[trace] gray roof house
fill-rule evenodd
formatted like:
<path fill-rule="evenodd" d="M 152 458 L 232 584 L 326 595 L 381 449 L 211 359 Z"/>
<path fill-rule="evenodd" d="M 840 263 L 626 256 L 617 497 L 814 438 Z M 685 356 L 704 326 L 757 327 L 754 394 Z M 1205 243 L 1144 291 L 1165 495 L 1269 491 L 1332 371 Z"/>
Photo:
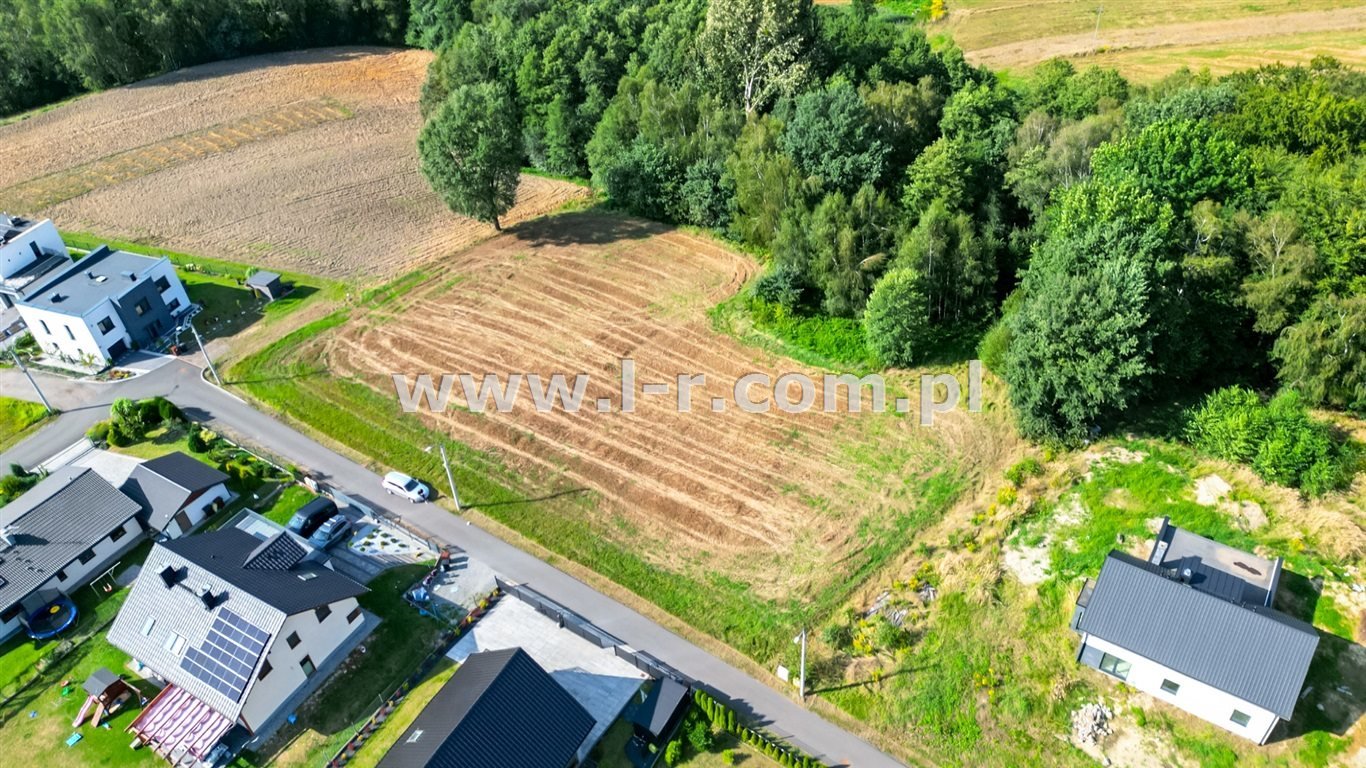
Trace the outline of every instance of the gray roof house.
<path fill-rule="evenodd" d="M 1078 660 L 1258 744 L 1265 743 L 1277 723 L 1291 718 L 1320 638 L 1312 626 L 1272 609 L 1282 565 L 1164 523 L 1147 561 L 1114 550 L 1107 557 L 1094 584 L 1083 587 L 1071 625 L 1082 637 Z"/>
<path fill-rule="evenodd" d="M 232 497 L 226 486 L 229 477 L 217 469 L 181 452 L 172 453 L 143 462 L 135 468 L 121 487 L 123 492 L 144 506 L 144 524 L 151 530 L 182 536 L 205 519 L 214 507 L 219 508 Z"/>
<path fill-rule="evenodd" d="M 377 768 L 530 768 L 565 768 L 574 762 L 579 747 L 595 726 L 595 718 L 521 648 L 476 653 L 468 657 L 379 763 Z"/>
<path fill-rule="evenodd" d="M 85 364 L 110 363 L 133 349 L 147 347 L 171 330 L 192 307 L 187 293 L 169 260 L 101 247 L 83 258 L 52 271 L 25 288 L 17 303 L 19 312 L 45 354 Z"/>
<path fill-rule="evenodd" d="M 264 539 L 236 527 L 157 543 L 109 632 L 109 640 L 167 685 L 130 726 L 140 740 L 174 761 L 188 755 L 203 761 L 230 730 L 237 726 L 251 737 L 264 738 L 306 691 L 320 681 L 319 668 L 339 662 L 360 639 L 364 622 L 356 600 L 367 588 L 318 562 L 306 560 L 307 551 L 284 532 Z"/>
<path fill-rule="evenodd" d="M 87 583 L 140 541 L 142 528 L 138 518 L 142 506 L 116 489 L 92 469 L 69 466 L 56 471 L 0 510 L 0 637 L 7 637 L 21 630 L 24 614 L 37 608 L 57 595 L 70 593 Z"/>

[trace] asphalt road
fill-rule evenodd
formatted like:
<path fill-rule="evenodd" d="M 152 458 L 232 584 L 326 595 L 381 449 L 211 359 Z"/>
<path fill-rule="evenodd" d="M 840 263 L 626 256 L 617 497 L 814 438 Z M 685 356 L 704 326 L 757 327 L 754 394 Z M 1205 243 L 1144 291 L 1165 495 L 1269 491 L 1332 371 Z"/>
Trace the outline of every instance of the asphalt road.
<path fill-rule="evenodd" d="M 392 512 L 439 541 L 458 545 L 511 581 L 524 583 L 636 648 L 648 653 L 699 681 L 750 719 L 830 765 L 845 765 L 860 768 L 891 768 L 903 764 L 801 706 L 794 699 L 753 678 L 646 617 L 550 565 L 434 504 L 411 505 L 382 493 L 380 476 L 202 380 L 198 368 L 179 360 L 138 377 L 118 383 L 85 383 L 36 374 L 48 400 L 63 413 L 39 432 L 0 455 L 0 468 L 16 462 L 30 468 L 79 439 L 93 423 L 107 417 L 110 404 L 118 397 L 140 398 L 163 394 L 182 408 L 190 418 L 292 463 L 365 504 Z M 13 368 L 0 369 L 0 394 L 28 400 L 38 399 L 21 373 Z"/>

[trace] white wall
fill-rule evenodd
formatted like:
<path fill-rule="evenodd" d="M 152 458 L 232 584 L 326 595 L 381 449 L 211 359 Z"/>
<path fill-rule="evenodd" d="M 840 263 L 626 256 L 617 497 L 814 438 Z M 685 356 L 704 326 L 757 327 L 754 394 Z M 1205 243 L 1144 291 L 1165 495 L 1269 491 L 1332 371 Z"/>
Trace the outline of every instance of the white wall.
<path fill-rule="evenodd" d="M 226 503 L 231 497 L 231 493 L 223 483 L 207 490 L 188 504 L 184 509 L 190 521 L 190 529 L 182 530 L 173 517 L 166 527 L 165 532 L 170 538 L 177 538 L 186 534 L 208 517 L 210 506 L 216 501 L 221 499 Z"/>
<path fill-rule="evenodd" d="M 24 304 L 19 304 L 19 311 L 39 345 L 46 353 L 67 358 L 75 362 L 89 361 L 99 363 L 108 361 L 108 349 L 119 340 L 128 341 L 126 329 L 111 303 L 106 300 L 85 316 L 72 316 Z M 107 316 L 115 327 L 108 333 L 101 332 L 97 326 Z M 66 333 L 69 327 L 72 334 Z"/>
<path fill-rule="evenodd" d="M 64 593 L 69 594 L 84 586 L 97 575 L 111 566 L 110 560 L 134 547 L 141 540 L 142 526 L 135 517 L 125 522 L 122 528 L 124 535 L 116 541 L 107 536 L 93 546 L 94 556 L 84 564 L 75 562 L 60 570 L 65 578 L 59 578 L 55 575 L 33 591 L 37 592 L 56 589 Z M 21 618 L 17 617 L 0 625 L 0 639 L 6 638 L 12 634 L 23 629 Z"/>
<path fill-rule="evenodd" d="M 1279 719 L 1276 714 L 1194 679 L 1181 674 L 1102 639 L 1088 635 L 1085 640 L 1086 646 L 1129 662 L 1132 666 L 1125 682 L 1129 685 L 1167 703 L 1174 705 L 1230 732 L 1261 744 Z M 1234 710 L 1250 715 L 1247 726 L 1239 726 L 1230 719 Z M 1169 680 L 1181 686 L 1176 694 L 1170 694 L 1160 689 L 1164 680 Z M 1200 642 L 1199 638 L 1192 638 L 1192 642 Z"/>
<path fill-rule="evenodd" d="M 251 729 L 258 729 L 308 679 L 299 663 L 307 655 L 317 668 L 323 668 L 332 653 L 364 622 L 364 615 L 359 615 L 352 624 L 347 622 L 347 616 L 359 606 L 356 598 L 348 598 L 331 604 L 331 614 L 320 624 L 313 609 L 287 618 L 267 653 L 267 659 L 273 670 L 263 679 L 259 679 L 252 688 L 242 709 L 242 718 Z M 301 641 L 297 647 L 290 649 L 286 639 L 294 632 L 298 633 Z"/>
<path fill-rule="evenodd" d="M 55 225 L 49 220 L 42 220 L 0 248 L 0 279 L 8 278 L 35 261 L 36 257 L 29 244 L 36 242 L 43 251 L 59 253 L 69 257 L 69 252 L 61 238 Z"/>

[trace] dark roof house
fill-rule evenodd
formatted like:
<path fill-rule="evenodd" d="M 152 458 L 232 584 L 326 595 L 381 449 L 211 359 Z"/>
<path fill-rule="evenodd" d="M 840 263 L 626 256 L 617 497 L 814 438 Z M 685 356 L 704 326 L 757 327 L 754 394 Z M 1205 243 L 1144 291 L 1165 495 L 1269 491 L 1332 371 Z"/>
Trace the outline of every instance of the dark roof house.
<path fill-rule="evenodd" d="M 203 494 L 228 481 L 228 475 L 183 453 L 174 452 L 145 462 L 133 470 L 121 490 L 144 506 L 144 522 L 148 528 L 157 531 L 165 530 L 175 516 Z"/>
<path fill-rule="evenodd" d="M 1144 690 L 1149 682 L 1160 691 L 1148 691 L 1233 731 L 1263 743 L 1277 719 L 1290 720 L 1320 639 L 1314 627 L 1271 608 L 1280 574 L 1280 561 L 1271 561 L 1176 528 L 1165 522 L 1147 561 L 1118 551 L 1109 552 L 1093 585 L 1082 589 L 1072 625 L 1084 637 L 1079 658 Z M 1208 693 L 1184 692 L 1196 683 L 1239 703 L 1231 719 Z M 1252 723 L 1251 706 L 1271 714 L 1262 722 Z M 1162 674 L 1132 673 L 1139 662 Z"/>
<path fill-rule="evenodd" d="M 638 736 L 657 744 L 667 739 L 671 736 L 687 710 L 689 687 L 670 677 L 664 677 L 656 682 L 646 699 L 632 713 L 631 720 Z"/>
<path fill-rule="evenodd" d="M 366 593 L 366 587 L 320 563 L 304 560 L 307 551 L 283 533 L 264 541 L 239 528 L 226 528 L 156 544 L 108 635 L 109 641 L 232 722 L 237 719 L 258 678 L 259 668 L 284 623 L 291 616 Z M 246 645 L 255 650 L 251 657 L 235 659 L 231 673 L 211 675 L 216 633 L 242 633 L 252 638 Z M 171 629 L 184 643 L 168 644 L 157 623 Z"/>
<path fill-rule="evenodd" d="M 565 768 L 574 760 L 579 747 L 594 727 L 595 719 L 521 648 L 475 653 L 466 660 L 379 763 L 379 768 Z"/>
<path fill-rule="evenodd" d="M 68 467 L 56 471 L 0 510 L 0 528 L 5 533 L 0 539 L 0 610 L 8 609 L 48 582 L 92 548 L 141 512 L 140 505 L 111 485 L 92 469 Z M 136 537 L 126 538 L 129 546 L 135 543 Z"/>

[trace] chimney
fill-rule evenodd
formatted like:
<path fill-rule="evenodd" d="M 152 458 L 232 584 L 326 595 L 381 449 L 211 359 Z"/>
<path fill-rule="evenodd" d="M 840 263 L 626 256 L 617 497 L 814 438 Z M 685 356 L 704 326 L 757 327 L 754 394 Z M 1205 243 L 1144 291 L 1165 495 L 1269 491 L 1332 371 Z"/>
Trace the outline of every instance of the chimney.
<path fill-rule="evenodd" d="M 180 576 L 176 569 L 168 563 L 164 563 L 158 573 L 163 582 L 168 589 L 173 587 L 178 583 Z"/>
<path fill-rule="evenodd" d="M 197 596 L 204 605 L 206 609 L 212 610 L 217 604 L 217 596 L 213 594 L 211 588 L 208 584 L 203 584 L 197 592 Z"/>

